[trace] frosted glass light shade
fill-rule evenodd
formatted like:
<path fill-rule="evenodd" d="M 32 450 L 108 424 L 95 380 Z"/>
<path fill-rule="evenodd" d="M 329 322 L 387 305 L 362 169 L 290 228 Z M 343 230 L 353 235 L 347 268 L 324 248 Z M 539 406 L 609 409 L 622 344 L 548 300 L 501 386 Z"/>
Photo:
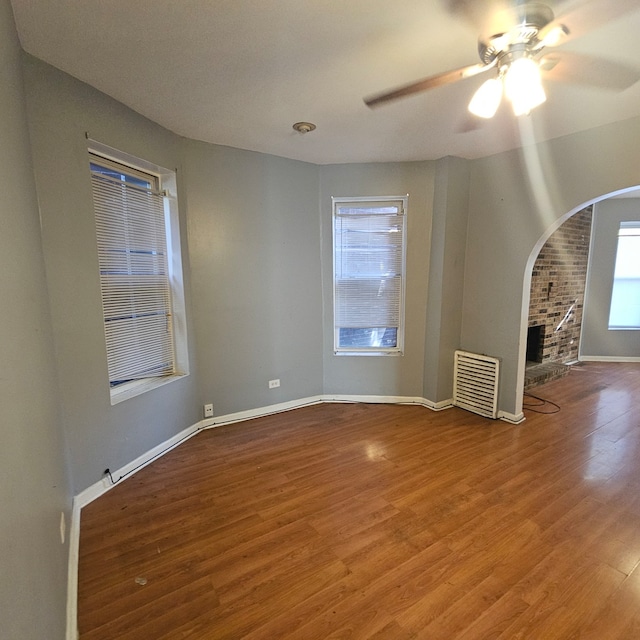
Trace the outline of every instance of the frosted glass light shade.
<path fill-rule="evenodd" d="M 476 116 L 484 118 L 492 118 L 495 114 L 500 103 L 502 95 L 502 83 L 500 79 L 496 77 L 485 81 L 478 89 L 473 96 L 468 106 L 469 111 Z"/>
<path fill-rule="evenodd" d="M 516 60 L 510 65 L 504 77 L 505 87 L 505 92 L 512 104 L 516 116 L 526 114 L 546 100 L 546 95 L 542 86 L 539 67 L 536 62 L 529 58 L 524 57 Z"/>

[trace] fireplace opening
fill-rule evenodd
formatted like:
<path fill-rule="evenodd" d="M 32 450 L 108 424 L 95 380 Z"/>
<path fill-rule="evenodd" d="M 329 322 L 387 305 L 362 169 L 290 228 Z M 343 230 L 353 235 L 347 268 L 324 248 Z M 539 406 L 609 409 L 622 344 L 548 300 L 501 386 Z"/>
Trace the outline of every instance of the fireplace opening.
<path fill-rule="evenodd" d="M 526 360 L 530 362 L 542 362 L 544 334 L 544 325 L 537 325 L 537 326 L 528 327 L 526 355 Z"/>

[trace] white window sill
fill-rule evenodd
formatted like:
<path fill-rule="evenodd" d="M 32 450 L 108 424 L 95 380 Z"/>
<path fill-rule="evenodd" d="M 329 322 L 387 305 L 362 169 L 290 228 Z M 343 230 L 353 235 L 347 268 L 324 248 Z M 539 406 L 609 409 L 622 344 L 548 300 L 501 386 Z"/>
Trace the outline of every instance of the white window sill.
<path fill-rule="evenodd" d="M 117 404 L 131 398 L 142 394 L 159 387 L 183 378 L 190 374 L 186 373 L 169 376 L 153 378 L 148 378 L 125 383 L 117 387 L 110 390 L 111 400 L 111 405 Z"/>
<path fill-rule="evenodd" d="M 375 350 L 367 351 L 363 350 L 359 351 L 355 350 L 345 351 L 335 351 L 333 355 L 340 356 L 402 356 L 404 352 L 398 351 L 387 351 Z"/>

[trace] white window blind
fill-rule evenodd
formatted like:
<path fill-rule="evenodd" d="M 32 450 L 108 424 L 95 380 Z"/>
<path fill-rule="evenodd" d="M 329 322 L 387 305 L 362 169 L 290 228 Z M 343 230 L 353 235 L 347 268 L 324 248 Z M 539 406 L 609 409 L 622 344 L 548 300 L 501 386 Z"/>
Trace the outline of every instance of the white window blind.
<path fill-rule="evenodd" d="M 114 387 L 125 382 L 146 378 L 172 375 L 174 371 L 174 344 L 172 332 L 171 295 L 168 266 L 164 200 L 156 178 L 92 155 L 91 171 L 98 246 L 99 266 L 110 386 Z"/>
<path fill-rule="evenodd" d="M 402 349 L 405 248 L 405 199 L 366 201 L 344 201 L 334 198 L 334 296 L 335 352 L 389 353 L 398 352 Z"/>
<path fill-rule="evenodd" d="M 608 329 L 640 329 L 640 221 L 625 221 L 620 223 L 615 264 Z"/>

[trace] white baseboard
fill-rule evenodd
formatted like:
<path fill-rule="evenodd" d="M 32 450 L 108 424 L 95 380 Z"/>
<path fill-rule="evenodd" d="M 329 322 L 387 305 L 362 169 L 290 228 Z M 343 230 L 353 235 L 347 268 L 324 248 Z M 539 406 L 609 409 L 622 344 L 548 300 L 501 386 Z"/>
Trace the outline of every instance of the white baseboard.
<path fill-rule="evenodd" d="M 392 396 L 349 395 L 330 394 L 321 396 L 322 402 L 332 402 L 377 403 L 395 404 L 416 405 L 424 407 L 434 411 L 438 411 L 453 407 L 453 402 L 451 398 L 440 402 L 434 402 L 422 397 Z"/>
<path fill-rule="evenodd" d="M 356 395 L 332 394 L 325 394 L 282 403 L 206 419 L 200 423 L 200 427 L 206 429 L 274 414 L 286 411 L 322 403 L 357 403 L 408 404 L 419 405 L 437 411 L 449 408 L 453 406 L 452 398 L 438 403 L 419 397 L 396 396 Z"/>
<path fill-rule="evenodd" d="M 323 402 L 332 403 L 330 402 L 345 403 L 365 403 L 398 404 L 411 404 L 424 405 L 425 399 L 418 397 L 396 396 L 359 395 L 329 394 L 321 396 Z"/>
<path fill-rule="evenodd" d="M 620 356 L 580 356 L 578 361 L 585 362 L 589 361 L 598 362 L 614 362 L 627 363 L 640 362 L 640 357 L 636 356 L 630 356 L 626 357 Z"/>
<path fill-rule="evenodd" d="M 79 548 L 80 526 L 80 512 L 81 508 L 78 500 L 74 498 L 72 504 L 71 520 L 69 530 L 69 553 L 67 579 L 66 640 L 77 640 L 79 636 L 77 621 L 77 603 L 78 581 Z"/>
<path fill-rule="evenodd" d="M 451 398 L 446 400 L 438 402 L 433 402 L 427 399 L 423 399 L 422 405 L 434 411 L 440 411 L 446 409 L 452 408 L 454 406 L 453 402 L 453 398 Z"/>
<path fill-rule="evenodd" d="M 323 402 L 323 396 L 314 396 L 306 398 L 270 405 L 254 409 L 242 411 L 206 419 L 200 422 L 200 428 L 207 429 L 252 419 L 262 417 L 307 406 L 311 406 Z"/>
<path fill-rule="evenodd" d="M 515 414 L 503 411 L 498 411 L 498 419 L 502 420 L 515 425 L 520 424 L 526 420 L 525 416 L 523 412 L 519 414 Z"/>

